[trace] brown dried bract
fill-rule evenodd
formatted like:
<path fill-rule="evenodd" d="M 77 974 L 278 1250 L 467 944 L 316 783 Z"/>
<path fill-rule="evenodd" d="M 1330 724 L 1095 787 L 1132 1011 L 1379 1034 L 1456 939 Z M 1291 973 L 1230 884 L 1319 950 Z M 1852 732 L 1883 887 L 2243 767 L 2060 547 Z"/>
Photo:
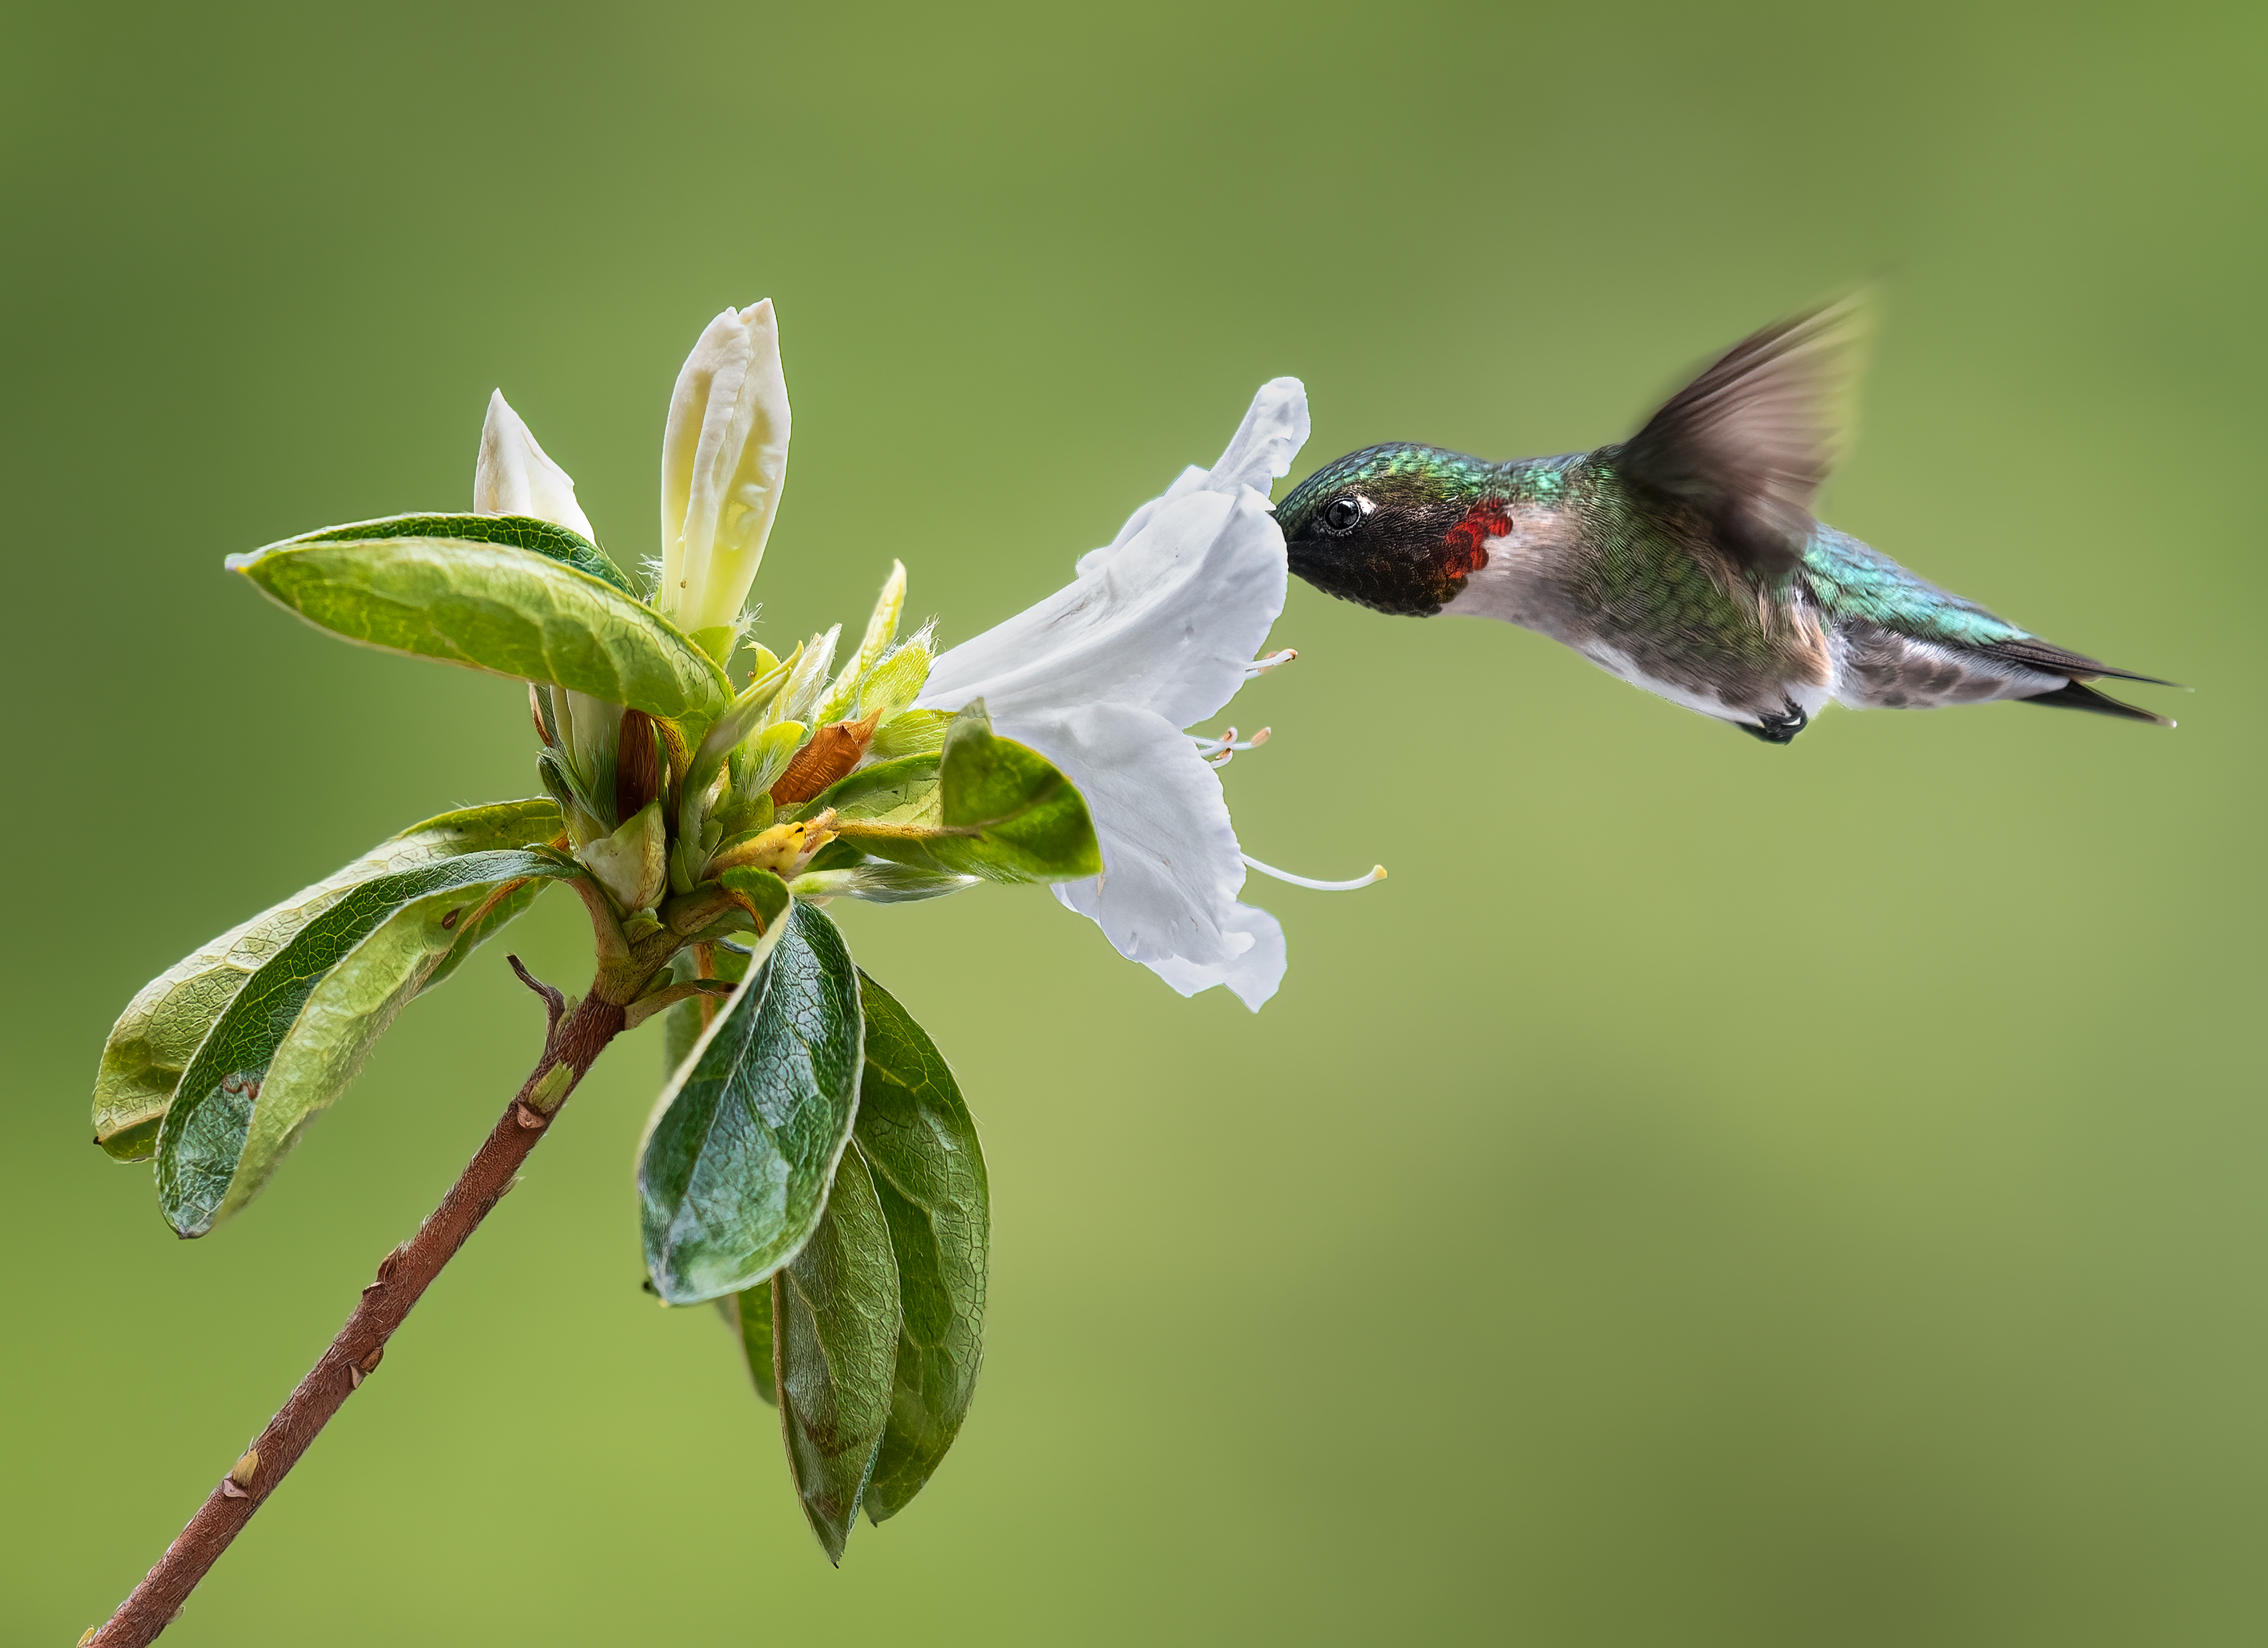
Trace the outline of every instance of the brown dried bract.
<path fill-rule="evenodd" d="M 795 805 L 811 799 L 849 774 L 862 758 L 872 740 L 881 713 L 878 710 L 858 722 L 841 722 L 822 727 L 797 754 L 769 792 L 776 806 Z"/>
<path fill-rule="evenodd" d="M 633 708 L 623 710 L 618 736 L 615 794 L 618 819 L 627 821 L 662 792 L 663 767 L 654 721 L 644 712 Z"/>

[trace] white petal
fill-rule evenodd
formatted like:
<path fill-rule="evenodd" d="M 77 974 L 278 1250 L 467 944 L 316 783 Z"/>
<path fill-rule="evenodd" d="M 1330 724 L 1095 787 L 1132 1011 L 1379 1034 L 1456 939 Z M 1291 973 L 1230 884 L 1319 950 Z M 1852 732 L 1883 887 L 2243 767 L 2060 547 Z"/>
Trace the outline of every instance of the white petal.
<path fill-rule="evenodd" d="M 1310 420 L 1301 381 L 1286 376 L 1265 384 L 1256 396 L 1236 433 L 1211 471 L 1206 484 L 1213 490 L 1231 492 L 1240 486 L 1251 486 L 1265 497 L 1273 480 L 1287 475 L 1292 460 L 1310 434 Z"/>
<path fill-rule="evenodd" d="M 661 504 L 664 572 L 660 605 L 688 631 L 730 622 L 737 616 L 759 566 L 784 482 L 791 432 L 791 413 L 779 357 L 777 327 L 768 298 L 743 311 L 721 313 L 707 327 L 683 365 L 674 391 L 664 440 Z"/>
<path fill-rule="evenodd" d="M 1227 964 L 1207 966 L 1174 959 L 1147 963 L 1167 984 L 1186 997 L 1215 985 L 1225 985 L 1255 1012 L 1278 991 L 1286 968 L 1286 945 L 1280 923 L 1268 912 L 1240 903 L 1234 906 L 1229 921 L 1233 929 L 1252 934 L 1253 945 Z"/>
<path fill-rule="evenodd" d="M 982 695 L 997 721 L 1050 713 L 1074 705 L 1114 703 L 1150 710 L 1179 728 L 1215 714 L 1237 691 L 1284 603 L 1286 578 L 1285 541 L 1261 494 L 1241 487 L 1233 496 L 1201 488 L 1155 505 L 1144 526 L 1072 584 L 1026 612 L 938 658 L 919 703 L 927 708 L 956 709 Z"/>
<path fill-rule="evenodd" d="M 1057 887 L 1065 905 L 1096 921 L 1123 954 L 1145 963 L 1226 968 L 1251 949 L 1256 939 L 1234 915 L 1245 871 L 1218 776 L 1176 728 L 1152 711 L 1103 703 L 1043 717 L 995 718 L 1001 734 L 1026 742 L 1059 766 L 1086 798 L 1105 866 L 1102 877 Z"/>
<path fill-rule="evenodd" d="M 475 513 L 529 515 L 566 527 L 595 542 L 594 530 L 578 504 L 571 479 L 544 452 L 527 427 L 497 390 L 492 394 L 482 434 L 475 470 L 474 510 Z"/>

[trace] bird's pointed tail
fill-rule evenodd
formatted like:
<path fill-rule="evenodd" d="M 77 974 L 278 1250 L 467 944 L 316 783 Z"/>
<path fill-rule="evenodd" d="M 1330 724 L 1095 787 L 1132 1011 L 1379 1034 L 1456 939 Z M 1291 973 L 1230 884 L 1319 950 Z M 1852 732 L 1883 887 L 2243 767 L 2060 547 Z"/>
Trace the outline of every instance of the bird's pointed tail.
<path fill-rule="evenodd" d="M 2060 689 L 2021 699 L 2022 703 L 2071 709 L 2139 721 L 2170 728 L 2177 725 L 2174 720 L 2114 698 L 2078 680 L 2069 680 Z"/>

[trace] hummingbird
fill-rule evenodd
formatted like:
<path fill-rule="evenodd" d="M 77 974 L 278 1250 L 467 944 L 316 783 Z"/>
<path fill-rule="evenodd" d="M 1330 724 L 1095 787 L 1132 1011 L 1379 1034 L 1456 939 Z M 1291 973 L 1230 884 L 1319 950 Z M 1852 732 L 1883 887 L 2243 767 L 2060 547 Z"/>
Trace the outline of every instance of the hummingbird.
<path fill-rule="evenodd" d="M 2173 722 L 2096 689 L 2101 678 L 2171 685 L 2055 645 L 1922 578 L 1865 543 L 1815 519 L 1812 504 L 1846 440 L 1864 310 L 1849 298 L 1755 332 L 1678 391 L 1629 439 L 1585 452 L 1495 462 L 1427 445 L 1394 441 L 1348 453 L 1312 474 L 1276 506 L 1292 571 L 1326 592 L 1394 615 L 1476 615 L 1507 622 L 1559 640 L 1612 675 L 1775 745 L 1789 744 L 1830 700 L 1852 708 L 1929 708 L 2004 699 L 2057 706 L 2171 726 Z"/>

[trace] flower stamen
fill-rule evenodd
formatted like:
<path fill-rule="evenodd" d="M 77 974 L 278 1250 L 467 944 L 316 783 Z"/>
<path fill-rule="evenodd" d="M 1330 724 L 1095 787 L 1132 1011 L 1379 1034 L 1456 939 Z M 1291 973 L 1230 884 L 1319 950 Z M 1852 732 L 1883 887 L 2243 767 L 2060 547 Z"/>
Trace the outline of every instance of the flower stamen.
<path fill-rule="evenodd" d="M 1266 727 L 1261 729 L 1248 741 L 1238 742 L 1238 731 L 1233 725 L 1220 735 L 1211 738 L 1189 733 L 1197 747 L 1197 752 L 1200 758 L 1217 769 L 1229 764 L 1236 752 L 1251 750 L 1267 743 L 1272 735 L 1272 729 Z"/>
<path fill-rule="evenodd" d="M 1286 648 L 1257 659 L 1246 666 L 1244 678 L 1251 679 L 1294 660 L 1299 655 L 1296 649 Z"/>
<path fill-rule="evenodd" d="M 1356 890 L 1386 878 L 1388 873 L 1383 864 L 1376 865 L 1365 876 L 1344 881 L 1325 881 L 1300 876 L 1266 864 L 1247 854 L 1240 854 L 1243 863 L 1249 868 L 1284 882 L 1320 891 L 1337 892 Z"/>

